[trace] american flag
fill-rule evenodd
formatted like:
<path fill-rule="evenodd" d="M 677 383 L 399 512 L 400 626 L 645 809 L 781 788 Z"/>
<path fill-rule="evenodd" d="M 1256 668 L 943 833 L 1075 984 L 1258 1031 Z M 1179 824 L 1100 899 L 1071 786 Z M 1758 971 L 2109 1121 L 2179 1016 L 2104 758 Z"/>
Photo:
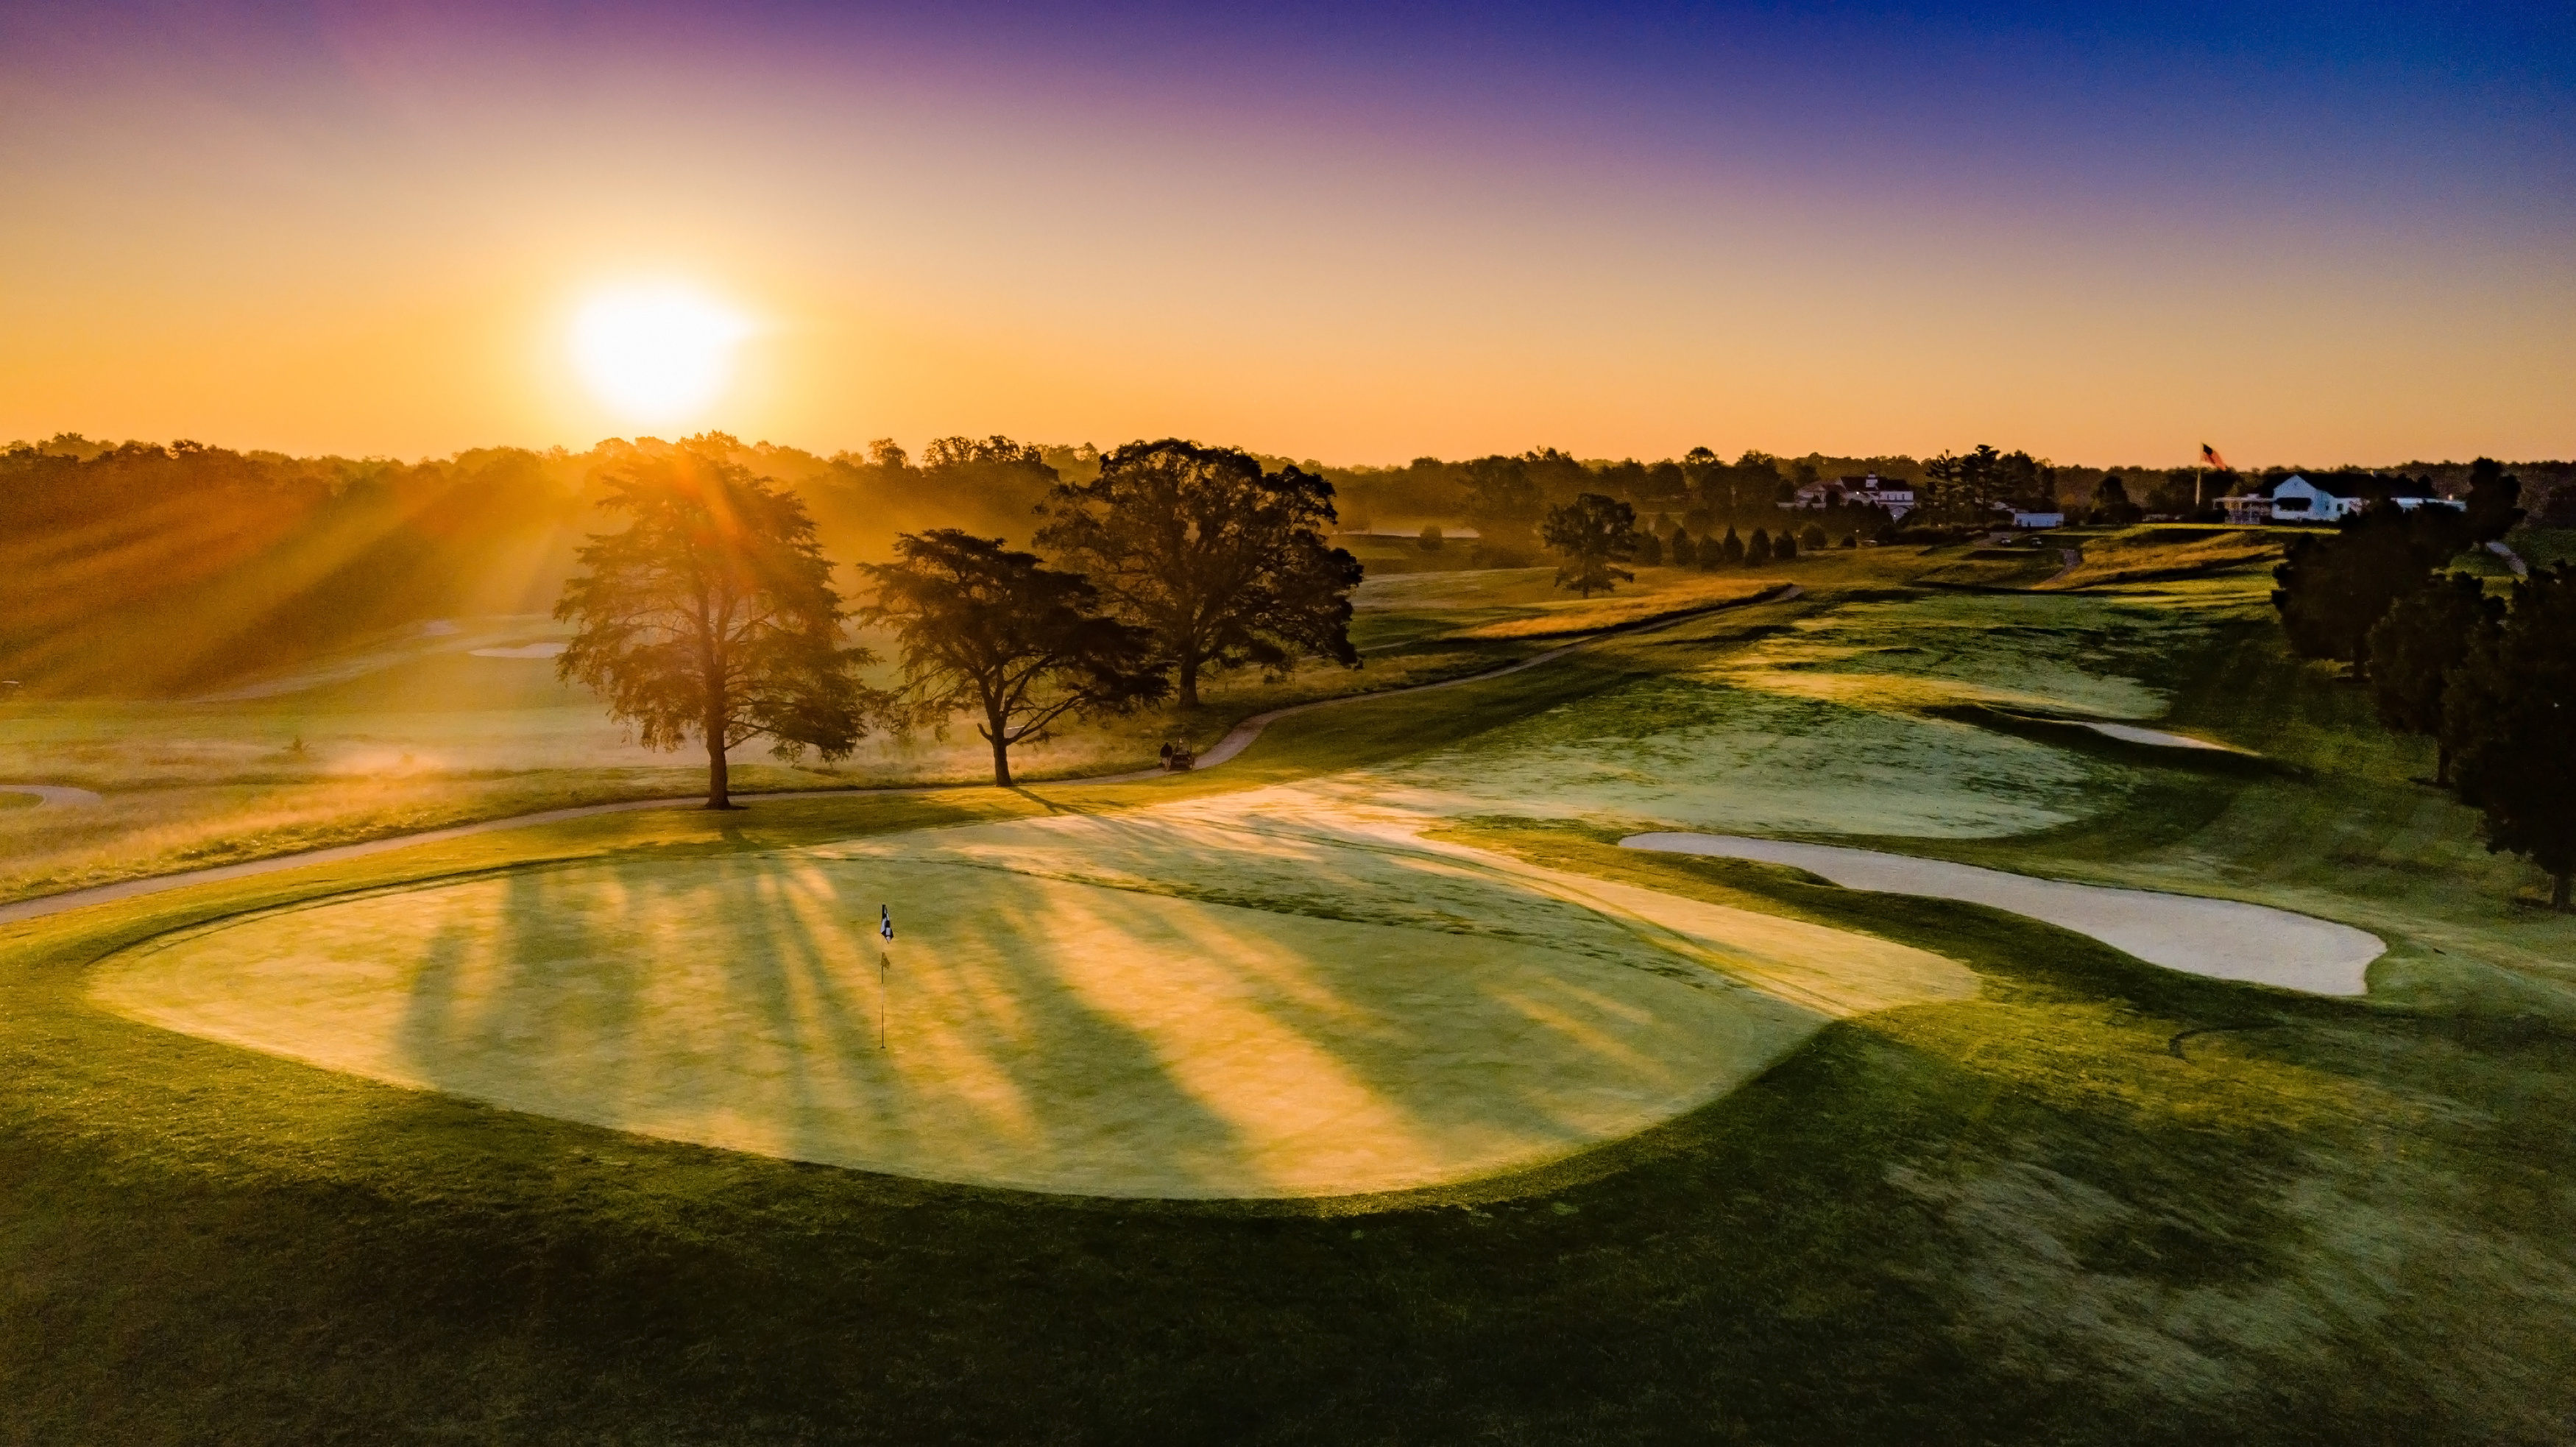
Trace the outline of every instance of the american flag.
<path fill-rule="evenodd" d="M 2204 442 L 2200 448 L 2201 456 L 2207 465 L 2220 470 L 2228 470 L 2228 464 L 2215 448 Z"/>

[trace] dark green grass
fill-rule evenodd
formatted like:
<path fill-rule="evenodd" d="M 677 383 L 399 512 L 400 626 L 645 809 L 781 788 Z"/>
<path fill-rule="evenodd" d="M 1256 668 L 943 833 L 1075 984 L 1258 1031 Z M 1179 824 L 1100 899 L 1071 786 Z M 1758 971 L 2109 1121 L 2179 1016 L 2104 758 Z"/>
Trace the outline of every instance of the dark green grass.
<path fill-rule="evenodd" d="M 2142 966 L 2077 935 L 1966 905 L 1838 890 L 1769 866 L 1621 852 L 1599 831 L 1495 819 L 1460 832 L 1549 865 L 1883 935 L 1958 958 L 1980 974 L 1981 997 L 1839 1023 L 1730 1098 L 1634 1139 L 1519 1177 L 1394 1197 L 1246 1206 L 1080 1201 L 939 1186 L 674 1145 L 383 1086 L 132 1024 L 83 1002 L 89 963 L 159 931 L 281 902 L 403 880 L 570 858 L 704 855 L 1056 809 L 1109 809 L 1394 758 L 1725 648 L 1778 622 L 1756 609 L 1596 650 L 1510 679 L 1294 717 L 1228 771 L 1131 790 L 1050 786 L 599 817 L 135 902 L 0 933 L 0 1442 L 1560 1441 L 2311 1443 L 2567 1440 L 2576 1427 L 2576 1043 L 2545 1018 L 2402 1010 L 2199 980 Z M 2166 853 L 2222 870 L 2334 822 L 2366 834 L 2404 791 L 2402 746 L 2372 753 L 2331 684 L 2222 647 L 2187 664 L 2179 727 L 2270 732 L 2300 773 L 2158 770 L 2119 816 L 2021 847 L 2076 864 Z M 2280 863 L 2287 874 L 2331 868 L 2315 843 Z M 2259 830 L 2243 814 L 2307 811 Z"/>
<path fill-rule="evenodd" d="M 1627 854 L 1575 830 L 1486 825 L 1474 838 L 1556 865 L 1887 934 L 1970 962 L 1985 997 L 1837 1025 L 1744 1092 L 1645 1136 L 1529 1176 L 1391 1198 L 1251 1207 L 1072 1201 L 929 1185 L 671 1145 L 384 1087 L 121 1022 L 78 1001 L 83 962 L 157 927 L 360 882 L 365 873 L 205 894 L 155 915 L 22 932 L 0 1006 L 0 1198 L 9 1202 L 0 1334 L 0 1416 L 11 1441 L 634 1441 L 1210 1440 L 2289 1441 L 2547 1440 L 2575 1403 L 2564 1290 L 2575 1050 L 2566 1039 L 2226 986 L 2146 969 L 2076 937 L 1969 907 L 1837 891 L 1774 869 Z M 520 854 L 723 850 L 978 816 L 1019 806 L 999 795 L 844 805 L 764 822 L 681 815 L 570 826 Z M 481 841 L 410 870 L 488 868 L 508 846 Z"/>

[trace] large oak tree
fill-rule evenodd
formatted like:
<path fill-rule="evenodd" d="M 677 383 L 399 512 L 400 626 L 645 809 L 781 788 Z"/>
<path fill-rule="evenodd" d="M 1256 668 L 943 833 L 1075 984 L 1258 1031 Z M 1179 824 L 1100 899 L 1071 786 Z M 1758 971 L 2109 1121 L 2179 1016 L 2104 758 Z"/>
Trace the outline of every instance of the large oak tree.
<path fill-rule="evenodd" d="M 1329 545 L 1325 531 L 1336 519 L 1332 484 L 1290 465 L 1272 473 L 1245 452 L 1168 439 L 1127 445 L 1106 456 L 1096 479 L 1059 483 L 1043 509 L 1049 518 L 1035 542 L 1084 571 L 1118 615 L 1150 629 L 1176 672 L 1180 705 L 1195 707 L 1201 674 L 1255 663 L 1273 675 L 1286 672 L 1300 654 L 1358 667 L 1358 654 L 1348 639 L 1352 593 L 1363 571 L 1348 552 Z"/>
<path fill-rule="evenodd" d="M 979 716 L 978 733 L 990 743 L 996 786 L 1011 785 L 1009 750 L 1017 744 L 1041 742 L 1067 717 L 1126 710 L 1161 699 L 1169 689 L 1166 667 L 1155 660 L 1152 632 L 1103 614 L 1097 590 L 1081 575 L 1045 568 L 1036 556 L 950 528 L 897 538 L 893 563 L 864 566 L 877 590 L 862 619 L 895 631 L 906 682 L 889 710 L 904 729 L 926 725 L 940 730 L 960 710 Z"/>
<path fill-rule="evenodd" d="M 862 734 L 870 697 L 854 676 L 869 656 L 840 640 L 845 611 L 805 510 L 797 498 L 709 449 L 684 444 L 664 456 L 642 460 L 612 478 L 602 506 L 633 518 L 624 531 L 594 536 L 578 557 L 588 571 L 568 581 L 554 614 L 579 626 L 558 664 L 559 675 L 594 688 L 646 747 L 669 750 L 696 737 L 708 751 L 708 808 L 731 808 L 727 750 L 766 736 L 779 756 L 793 759 L 810 747 L 827 759 L 847 757 Z"/>
<path fill-rule="evenodd" d="M 1543 541 L 1564 559 L 1555 576 L 1555 586 L 1573 589 L 1587 599 L 1592 591 L 1612 592 L 1617 581 L 1632 581 L 1635 574 L 1622 566 L 1639 552 L 1640 541 L 1631 504 L 1601 494 L 1585 492 L 1569 503 L 1548 509 L 1542 528 Z"/>

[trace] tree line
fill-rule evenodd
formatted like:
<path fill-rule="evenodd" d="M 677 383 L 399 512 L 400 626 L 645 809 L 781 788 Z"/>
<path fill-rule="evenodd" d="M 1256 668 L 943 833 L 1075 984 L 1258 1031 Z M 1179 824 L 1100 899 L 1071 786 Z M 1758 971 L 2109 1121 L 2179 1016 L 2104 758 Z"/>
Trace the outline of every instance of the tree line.
<path fill-rule="evenodd" d="M 2565 563 L 2533 571 L 2495 598 L 2480 578 L 2448 567 L 2463 551 L 2501 539 L 2523 516 L 2520 479 L 2490 458 L 2472 464 L 2464 510 L 2376 503 L 2333 530 L 2295 538 L 2275 573 L 2274 603 L 2292 651 L 2304 657 L 2342 662 L 2368 687 L 2376 713 L 2392 729 L 2433 739 L 2436 783 L 2480 811 L 2488 848 L 2526 857 L 2552 878 L 2551 908 L 2566 911 L 2576 870 L 2576 569 Z"/>
<path fill-rule="evenodd" d="M 1036 552 L 951 526 L 896 534 L 889 561 L 862 564 L 866 598 L 843 597 L 803 500 L 710 443 L 687 444 L 623 471 L 602 504 L 629 517 L 626 528 L 591 540 L 555 611 L 577 626 L 558 673 L 593 687 L 646 744 L 671 749 L 694 737 L 709 757 L 709 808 L 731 807 L 726 751 L 765 736 L 780 756 L 846 757 L 869 730 L 942 732 L 962 713 L 990 747 L 995 784 L 1009 786 L 1011 749 L 1044 741 L 1069 720 L 1128 711 L 1168 699 L 1193 708 L 1202 677 L 1248 666 L 1277 677 L 1308 657 L 1357 668 L 1348 632 L 1361 565 L 1327 540 L 1336 515 L 1331 484 L 1292 465 L 1272 469 L 1241 450 L 1167 439 L 1108 452 L 1088 478 L 1055 478 L 1037 504 Z M 891 633 L 901 681 L 881 690 L 860 681 L 874 656 L 844 639 L 849 622 Z"/>

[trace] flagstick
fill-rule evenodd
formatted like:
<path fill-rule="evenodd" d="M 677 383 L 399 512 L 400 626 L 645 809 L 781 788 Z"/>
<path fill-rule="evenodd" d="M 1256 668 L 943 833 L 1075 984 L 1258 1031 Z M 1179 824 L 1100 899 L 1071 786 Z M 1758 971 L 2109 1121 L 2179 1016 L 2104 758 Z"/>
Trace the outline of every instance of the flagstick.
<path fill-rule="evenodd" d="M 881 950 L 881 990 L 880 995 L 881 1015 L 880 1048 L 882 1052 L 886 1048 L 887 1030 L 887 1021 L 890 1010 L 890 1004 L 888 983 L 890 967 L 890 958 Z"/>

